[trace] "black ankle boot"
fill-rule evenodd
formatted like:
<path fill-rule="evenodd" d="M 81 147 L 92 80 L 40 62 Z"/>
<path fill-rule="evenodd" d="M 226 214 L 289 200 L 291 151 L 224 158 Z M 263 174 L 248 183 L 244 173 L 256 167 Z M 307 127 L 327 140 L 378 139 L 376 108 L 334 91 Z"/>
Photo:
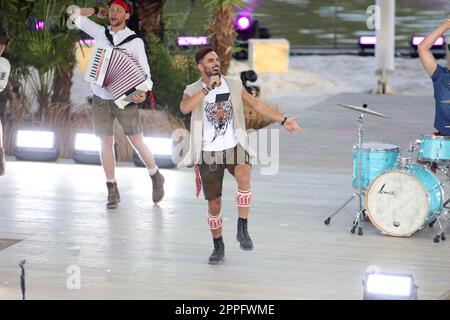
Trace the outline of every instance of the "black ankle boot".
<path fill-rule="evenodd" d="M 224 252 L 225 248 L 222 235 L 219 238 L 215 239 L 213 239 L 214 245 L 214 249 L 212 253 L 209 258 L 209 264 L 218 264 L 222 262 L 224 258 Z"/>
<path fill-rule="evenodd" d="M 238 218 L 237 227 L 237 234 L 236 238 L 240 243 L 240 248 L 244 250 L 252 250 L 253 248 L 253 243 L 248 233 L 248 229 L 247 227 L 248 223 L 248 219 Z"/>

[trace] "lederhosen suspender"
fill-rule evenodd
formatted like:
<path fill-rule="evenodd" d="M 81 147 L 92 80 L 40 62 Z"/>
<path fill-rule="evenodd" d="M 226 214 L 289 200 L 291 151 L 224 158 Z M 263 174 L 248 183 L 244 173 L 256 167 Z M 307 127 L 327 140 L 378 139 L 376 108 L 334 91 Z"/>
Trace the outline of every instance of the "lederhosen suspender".
<path fill-rule="evenodd" d="M 105 34 L 108 40 L 113 47 L 117 47 L 122 45 L 133 40 L 137 38 L 139 38 L 139 36 L 135 34 L 129 36 L 120 43 L 117 45 L 114 44 L 113 38 L 107 26 L 105 26 Z"/>

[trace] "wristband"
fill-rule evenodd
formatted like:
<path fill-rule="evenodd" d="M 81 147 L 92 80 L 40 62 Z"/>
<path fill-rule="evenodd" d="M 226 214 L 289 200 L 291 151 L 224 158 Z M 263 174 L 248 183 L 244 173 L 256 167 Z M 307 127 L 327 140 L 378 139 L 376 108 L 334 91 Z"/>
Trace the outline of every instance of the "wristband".
<path fill-rule="evenodd" d="M 99 7 L 92 8 L 94 9 L 94 15 L 98 15 L 99 11 Z"/>
<path fill-rule="evenodd" d="M 287 117 L 284 117 L 284 119 L 281 123 L 281 124 L 283 127 L 286 121 L 287 121 Z"/>

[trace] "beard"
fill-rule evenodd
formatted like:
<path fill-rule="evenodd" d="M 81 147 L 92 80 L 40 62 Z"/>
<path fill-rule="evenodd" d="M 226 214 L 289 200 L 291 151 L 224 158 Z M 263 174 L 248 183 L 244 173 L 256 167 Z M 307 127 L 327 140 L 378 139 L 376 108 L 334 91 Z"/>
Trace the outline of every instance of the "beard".
<path fill-rule="evenodd" d="M 216 71 L 212 69 L 205 69 L 205 74 L 209 77 L 213 76 L 214 75 L 219 75 L 220 73 L 220 67 L 218 67 L 217 71 Z"/>

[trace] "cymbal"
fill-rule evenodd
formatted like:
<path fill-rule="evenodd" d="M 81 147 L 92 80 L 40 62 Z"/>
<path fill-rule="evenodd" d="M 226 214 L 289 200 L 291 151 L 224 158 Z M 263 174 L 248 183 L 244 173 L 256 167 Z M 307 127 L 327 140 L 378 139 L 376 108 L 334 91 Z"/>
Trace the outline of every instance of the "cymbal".
<path fill-rule="evenodd" d="M 379 113 L 368 108 L 353 106 L 354 105 L 341 104 L 337 104 L 340 106 L 350 109 L 373 115 L 385 118 L 389 118 L 389 117 L 381 113 Z"/>

